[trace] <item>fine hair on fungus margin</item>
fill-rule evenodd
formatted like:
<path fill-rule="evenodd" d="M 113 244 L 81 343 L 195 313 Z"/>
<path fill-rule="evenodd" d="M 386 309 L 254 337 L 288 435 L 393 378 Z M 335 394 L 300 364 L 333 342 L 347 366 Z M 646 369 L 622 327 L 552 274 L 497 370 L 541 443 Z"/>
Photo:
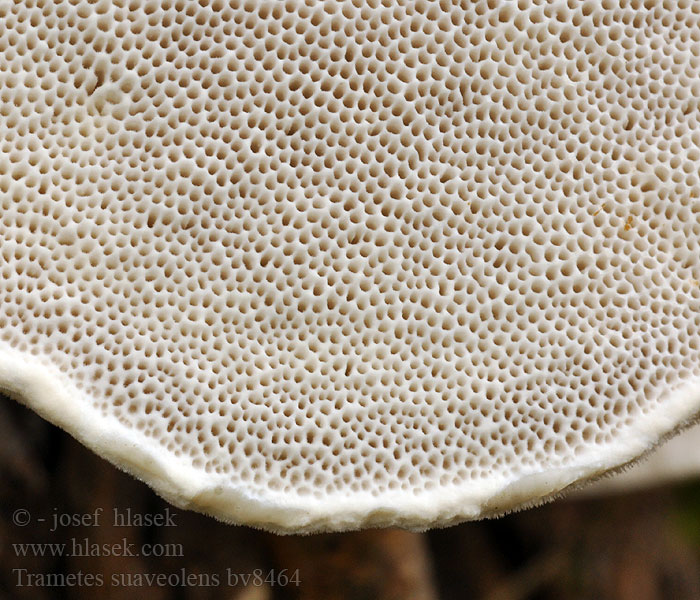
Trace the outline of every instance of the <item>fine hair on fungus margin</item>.
<path fill-rule="evenodd" d="M 538 501 L 634 459 L 700 412 L 700 2 L 604 1 L 351 2 L 251 1 L 50 2 L 0 3 L 0 386 L 178 505 L 277 531 L 310 531 L 394 524 L 419 528 L 496 514 Z"/>

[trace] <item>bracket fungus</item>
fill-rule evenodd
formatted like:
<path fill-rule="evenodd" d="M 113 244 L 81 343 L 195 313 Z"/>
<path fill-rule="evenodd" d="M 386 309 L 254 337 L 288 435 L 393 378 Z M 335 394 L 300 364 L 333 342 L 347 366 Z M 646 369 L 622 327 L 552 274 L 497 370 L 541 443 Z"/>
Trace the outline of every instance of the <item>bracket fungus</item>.
<path fill-rule="evenodd" d="M 0 386 L 103 456 L 142 479 L 174 504 L 277 531 L 310 531 L 391 525 L 421 528 L 494 515 L 536 502 L 629 462 L 695 418 L 700 408 L 700 1 L 432 1 L 358 0 L 338 2 L 230 0 L 0 2 Z"/>
<path fill-rule="evenodd" d="M 655 450 L 642 460 L 638 461 L 630 468 L 601 479 L 593 484 L 583 488 L 577 493 L 581 496 L 588 496 L 621 493 L 688 480 L 697 479 L 700 475 L 700 427 L 696 425 L 680 433 Z"/>

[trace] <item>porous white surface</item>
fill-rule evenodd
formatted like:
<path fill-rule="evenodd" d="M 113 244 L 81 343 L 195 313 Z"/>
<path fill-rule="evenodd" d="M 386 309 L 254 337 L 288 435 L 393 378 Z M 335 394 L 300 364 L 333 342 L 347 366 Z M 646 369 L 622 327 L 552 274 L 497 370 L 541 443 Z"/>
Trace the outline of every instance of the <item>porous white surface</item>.
<path fill-rule="evenodd" d="M 531 503 L 630 460 L 700 411 L 700 1 L 579 2 L 255 2 L 0 2 L 0 384 L 177 504 L 270 529 L 306 531 L 392 524 L 421 527 L 493 514 Z"/>
<path fill-rule="evenodd" d="M 590 496 L 629 492 L 681 482 L 697 480 L 700 476 L 700 425 L 695 425 L 672 438 L 629 468 L 601 479 L 593 484 L 583 488 L 578 492 L 578 496 Z"/>

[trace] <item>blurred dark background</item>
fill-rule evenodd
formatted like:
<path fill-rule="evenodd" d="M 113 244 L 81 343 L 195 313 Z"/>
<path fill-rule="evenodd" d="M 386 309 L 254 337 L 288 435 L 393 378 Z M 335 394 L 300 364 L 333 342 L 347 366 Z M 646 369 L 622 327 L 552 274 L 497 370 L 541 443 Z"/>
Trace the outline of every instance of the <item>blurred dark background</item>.
<path fill-rule="evenodd" d="M 278 536 L 245 527 L 231 526 L 192 512 L 172 508 L 142 484 L 103 461 L 62 432 L 12 400 L 0 396 L 0 599 L 147 598 L 155 600 L 226 599 L 236 600 L 349 599 L 471 599 L 504 600 L 566 599 L 677 600 L 700 598 L 700 481 L 606 497 L 565 499 L 495 520 L 469 523 L 421 534 L 396 529 L 306 536 Z M 132 522 L 123 527 L 114 527 L 114 508 L 127 520 L 130 509 Z M 169 526 L 137 522 L 155 514 Z M 52 532 L 54 515 L 69 523 Z"/>

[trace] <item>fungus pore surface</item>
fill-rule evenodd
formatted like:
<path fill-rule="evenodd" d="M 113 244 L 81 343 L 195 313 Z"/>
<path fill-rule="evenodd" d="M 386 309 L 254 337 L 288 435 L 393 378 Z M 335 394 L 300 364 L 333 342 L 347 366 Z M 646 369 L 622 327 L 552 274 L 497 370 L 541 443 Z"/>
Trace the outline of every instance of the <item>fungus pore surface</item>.
<path fill-rule="evenodd" d="M 233 521 L 280 531 L 308 531 L 394 524 L 417 528 L 491 515 L 527 505 L 630 461 L 695 417 L 700 409 L 700 1 L 410 1 L 194 1 L 0 2 L 0 386 L 116 464 L 143 479 L 172 502 Z"/>
<path fill-rule="evenodd" d="M 577 492 L 579 497 L 623 493 L 685 481 L 697 481 L 700 476 L 700 425 L 696 424 L 674 437 L 643 460 L 635 462 L 631 467 L 603 478 L 590 485 L 584 487 Z"/>

